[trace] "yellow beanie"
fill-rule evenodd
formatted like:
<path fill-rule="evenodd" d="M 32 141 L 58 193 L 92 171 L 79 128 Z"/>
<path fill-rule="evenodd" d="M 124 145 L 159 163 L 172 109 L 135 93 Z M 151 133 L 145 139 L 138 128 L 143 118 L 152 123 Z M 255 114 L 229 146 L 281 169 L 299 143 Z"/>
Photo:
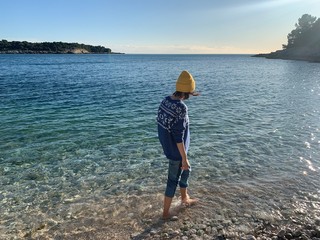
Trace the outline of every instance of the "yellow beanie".
<path fill-rule="evenodd" d="M 176 91 L 187 93 L 190 93 L 195 91 L 195 82 L 191 74 L 187 71 L 182 71 L 178 79 L 177 78 L 176 87 Z"/>

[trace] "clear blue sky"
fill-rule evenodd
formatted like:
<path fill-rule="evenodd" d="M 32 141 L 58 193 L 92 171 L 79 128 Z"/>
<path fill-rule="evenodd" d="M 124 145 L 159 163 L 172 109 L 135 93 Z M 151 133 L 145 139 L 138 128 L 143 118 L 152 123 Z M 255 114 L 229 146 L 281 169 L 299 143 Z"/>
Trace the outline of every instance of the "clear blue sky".
<path fill-rule="evenodd" d="M 137 53 L 197 53 L 201 54 L 226 53 L 253 53 L 268 52 L 281 49 L 283 44 L 287 43 L 287 34 L 296 27 L 294 25 L 304 13 L 320 18 L 320 0 L 0 0 L 1 7 L 0 22 L 0 39 L 37 42 L 52 41 L 75 42 L 93 45 L 100 45 L 111 48 L 114 52 Z"/>

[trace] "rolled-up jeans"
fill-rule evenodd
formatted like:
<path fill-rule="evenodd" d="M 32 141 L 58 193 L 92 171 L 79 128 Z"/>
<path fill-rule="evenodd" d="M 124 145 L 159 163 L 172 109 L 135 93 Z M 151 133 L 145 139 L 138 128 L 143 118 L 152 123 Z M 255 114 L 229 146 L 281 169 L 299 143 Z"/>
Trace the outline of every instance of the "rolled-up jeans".
<path fill-rule="evenodd" d="M 188 186 L 188 180 L 191 170 L 192 169 L 187 170 L 183 170 L 181 169 L 182 165 L 182 161 L 179 161 L 169 160 L 168 176 L 166 189 L 165 194 L 165 196 L 170 197 L 174 197 L 177 186 L 179 183 L 180 188 L 187 188 Z"/>

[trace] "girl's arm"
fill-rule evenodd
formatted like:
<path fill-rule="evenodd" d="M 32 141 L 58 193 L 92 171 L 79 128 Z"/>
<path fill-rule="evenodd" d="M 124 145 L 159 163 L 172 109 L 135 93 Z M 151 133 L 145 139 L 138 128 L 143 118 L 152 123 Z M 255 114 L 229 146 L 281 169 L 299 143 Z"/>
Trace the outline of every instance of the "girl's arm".
<path fill-rule="evenodd" d="M 190 168 L 190 164 L 188 160 L 184 145 L 184 144 L 182 141 L 181 143 L 177 143 L 177 146 L 180 154 L 182 158 L 182 165 L 181 169 L 184 170 L 188 170 Z"/>

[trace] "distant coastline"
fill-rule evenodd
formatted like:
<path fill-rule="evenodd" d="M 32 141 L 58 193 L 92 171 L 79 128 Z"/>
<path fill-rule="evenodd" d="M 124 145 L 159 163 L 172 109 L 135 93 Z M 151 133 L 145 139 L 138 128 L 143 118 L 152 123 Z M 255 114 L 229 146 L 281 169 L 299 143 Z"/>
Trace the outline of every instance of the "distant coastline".
<path fill-rule="evenodd" d="M 296 48 L 280 50 L 274 52 L 268 53 L 262 53 L 251 56 L 254 57 L 263 57 L 269 59 L 274 59 L 293 60 L 307 61 L 314 62 L 320 62 L 320 52 L 313 49 L 311 49 L 307 47 L 299 47 L 301 48 Z"/>
<path fill-rule="evenodd" d="M 270 59 L 300 60 L 314 62 L 320 62 L 320 20 L 315 17 L 308 14 L 304 14 L 298 21 L 295 25 L 296 28 L 287 35 L 288 43 L 283 45 L 283 50 L 279 50 L 274 52 L 268 53 L 262 53 L 252 56 L 255 57 L 264 57 Z"/>
<path fill-rule="evenodd" d="M 0 43 L 0 54 L 124 54 L 122 53 L 114 52 L 109 48 L 101 46 L 95 46 L 83 44 L 76 43 L 56 42 L 49 42 L 35 43 L 24 41 L 12 41 L 2 40 Z"/>

